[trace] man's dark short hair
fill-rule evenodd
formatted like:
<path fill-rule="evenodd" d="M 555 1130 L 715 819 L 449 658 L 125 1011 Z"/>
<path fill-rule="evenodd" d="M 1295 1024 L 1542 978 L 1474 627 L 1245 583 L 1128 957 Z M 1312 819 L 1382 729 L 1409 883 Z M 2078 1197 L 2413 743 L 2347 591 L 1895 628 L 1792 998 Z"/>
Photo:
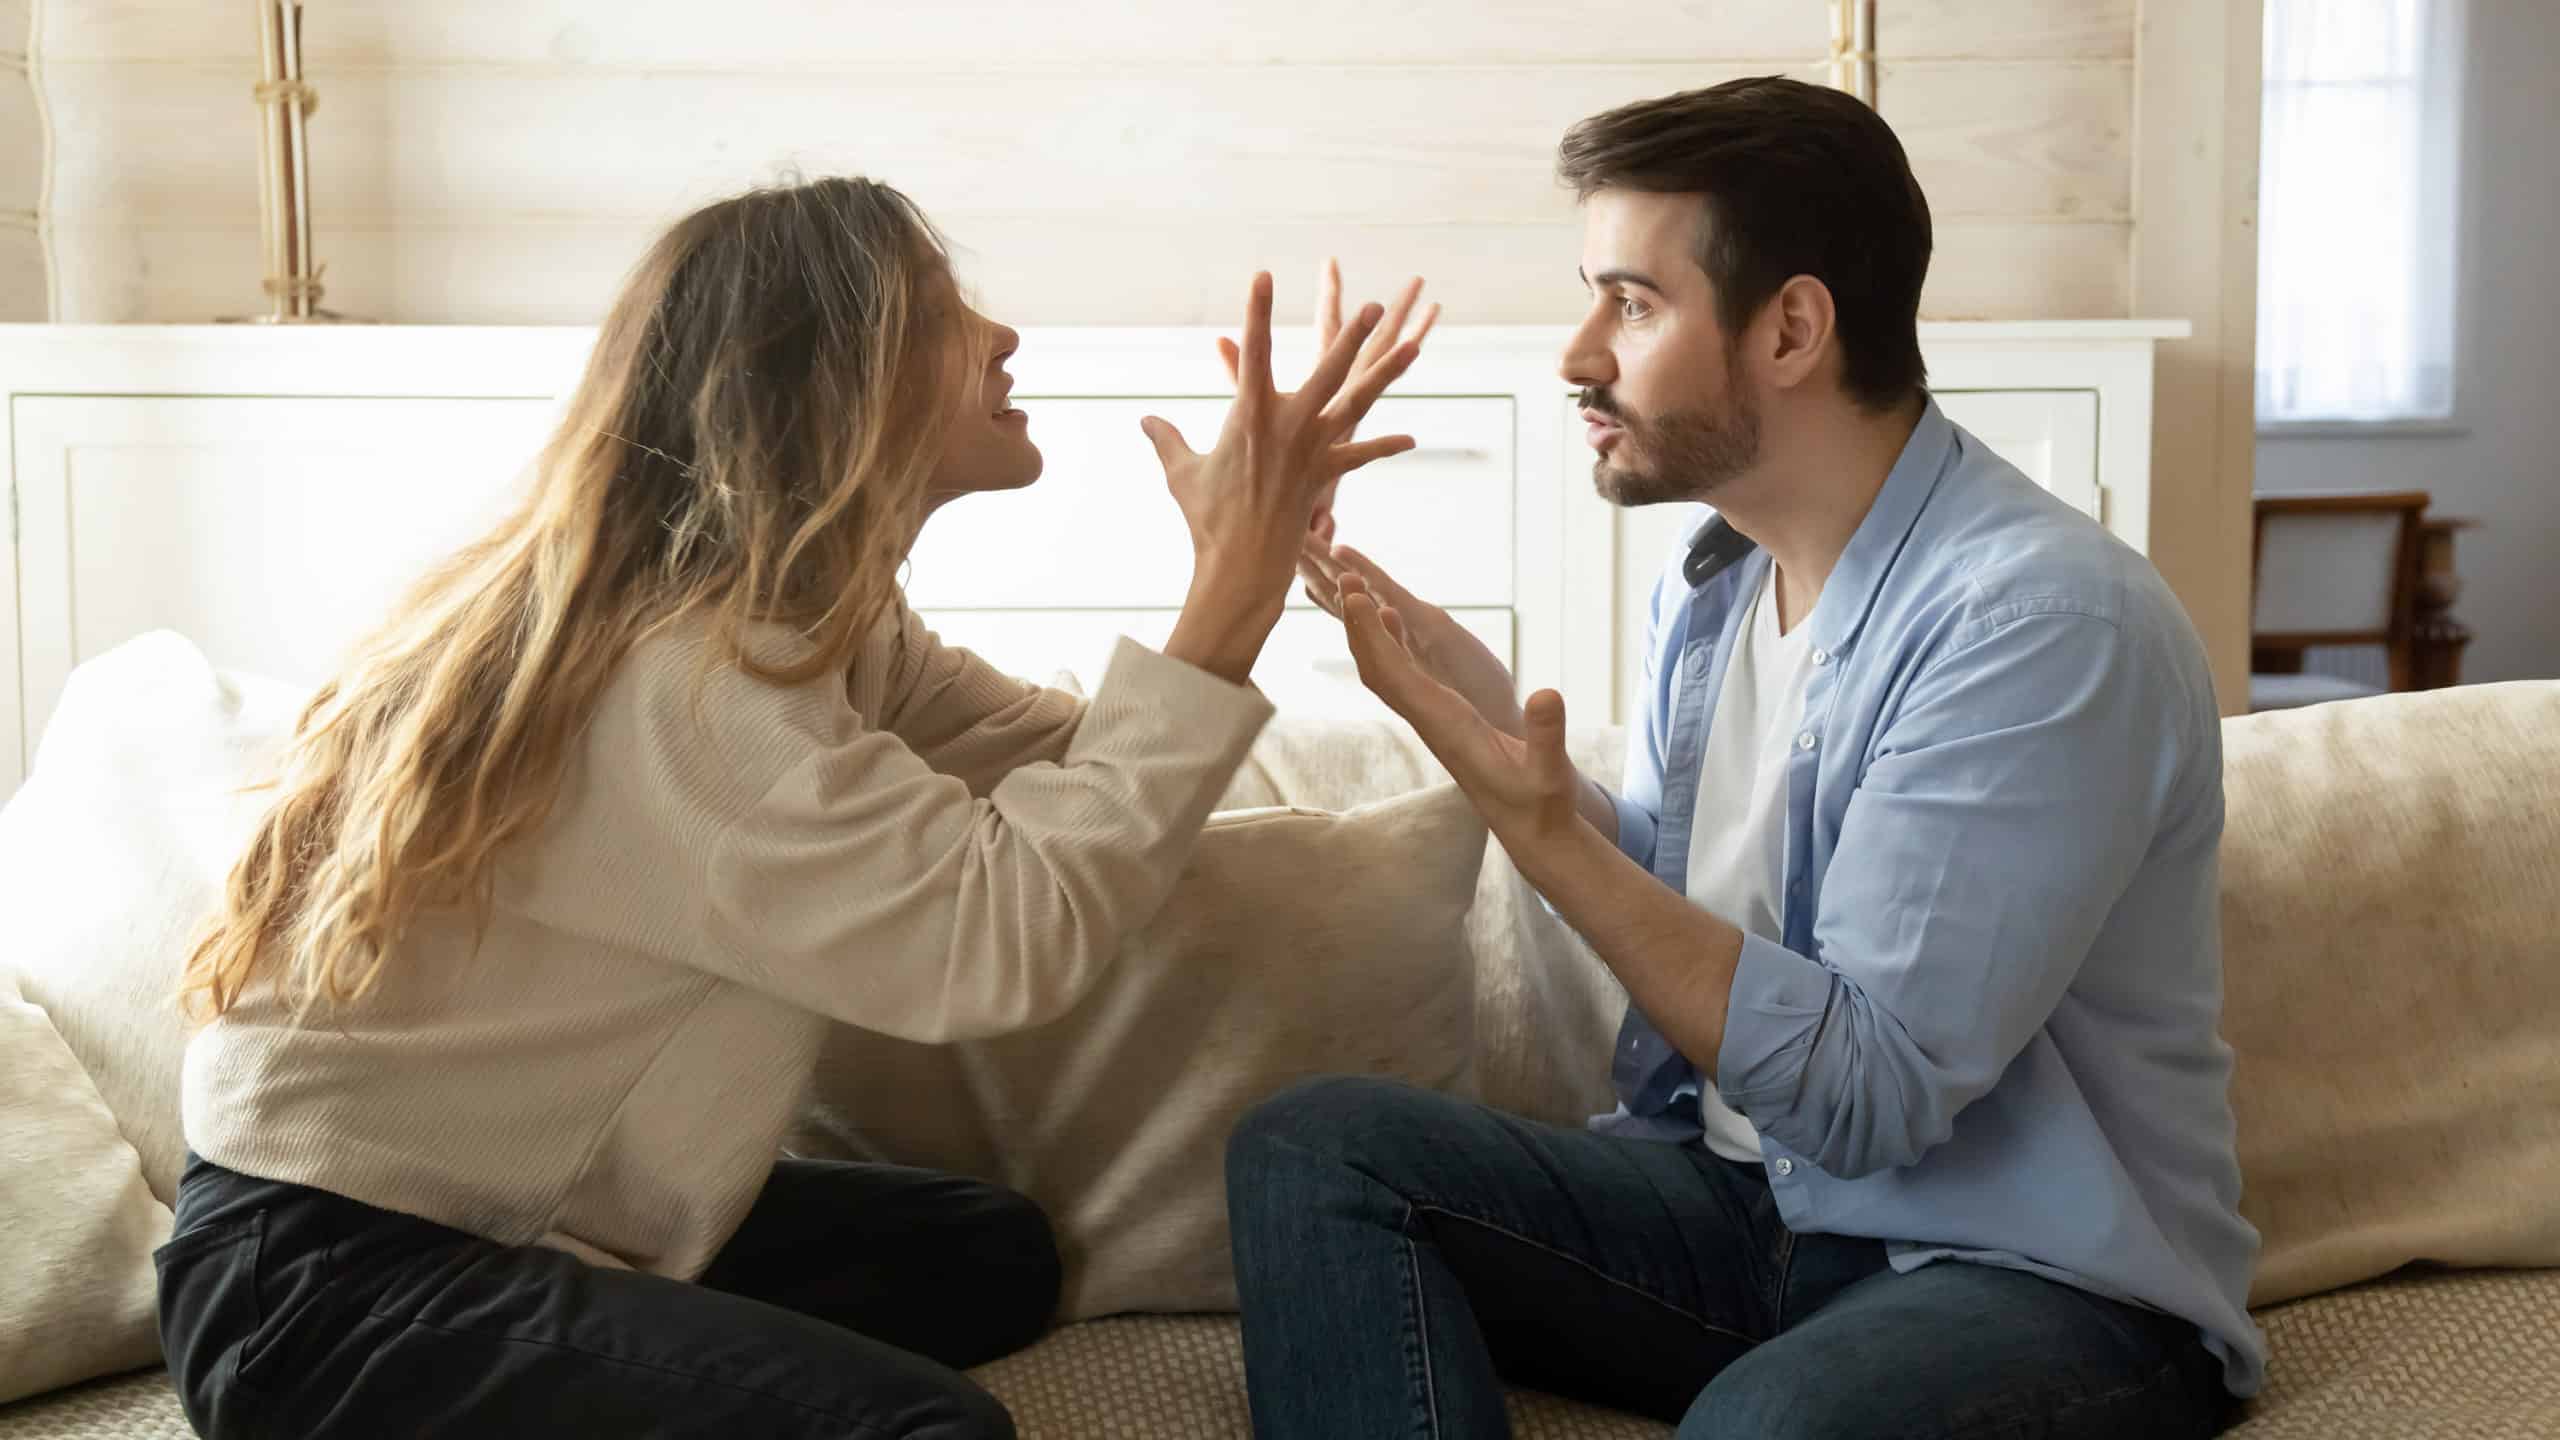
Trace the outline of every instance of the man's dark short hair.
<path fill-rule="evenodd" d="M 1833 297 L 1847 391 L 1868 409 L 1884 410 L 1914 397 L 1926 380 L 1915 326 L 1933 238 L 1928 206 L 1897 136 L 1873 110 L 1845 92 L 1780 77 L 1758 77 L 1630 104 L 1583 120 L 1568 130 L 1559 147 L 1559 175 L 1583 200 L 1604 189 L 1699 195 L 1704 202 L 1695 257 L 1718 294 L 1719 319 L 1728 333 L 1739 333 L 1787 280 L 1802 273 L 1821 281 Z"/>

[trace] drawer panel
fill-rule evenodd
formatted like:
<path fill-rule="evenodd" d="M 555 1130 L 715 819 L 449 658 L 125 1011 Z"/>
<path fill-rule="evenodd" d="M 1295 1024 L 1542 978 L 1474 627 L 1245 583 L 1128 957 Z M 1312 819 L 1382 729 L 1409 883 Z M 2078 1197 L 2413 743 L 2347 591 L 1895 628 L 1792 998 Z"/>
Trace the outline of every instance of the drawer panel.
<path fill-rule="evenodd" d="M 1009 673 L 1049 684 L 1060 671 L 1072 673 L 1088 694 L 1099 683 L 1118 639 L 1124 635 L 1150 646 L 1159 646 L 1169 637 L 1178 613 L 1171 610 L 1078 610 L 960 611 L 919 609 L 920 616 L 947 643 L 967 647 Z M 1311 606 L 1284 614 L 1266 645 L 1254 680 L 1283 710 L 1380 712 L 1385 708 L 1359 683 L 1339 621 Z M 1508 609 L 1453 609 L 1452 614 L 1508 663 L 1513 661 L 1513 614 Z"/>
<path fill-rule="evenodd" d="M 1151 412 L 1172 420 L 1197 449 L 1213 444 L 1228 405 L 1221 399 L 1025 398 L 1021 399 L 1046 462 L 1042 480 L 1024 492 L 964 498 L 933 517 L 915 549 L 907 593 L 918 608 L 1057 607 L 1106 609 L 1180 606 L 1192 574 L 1188 532 L 1138 420 Z M 1414 591 L 1450 607 L 1508 606 L 1513 600 L 1514 463 L 1512 411 L 1509 399 L 1402 397 L 1381 401 L 1363 433 L 1412 433 L 1418 449 L 1356 472 L 1344 482 L 1337 507 L 1340 537 L 1370 554 Z"/>

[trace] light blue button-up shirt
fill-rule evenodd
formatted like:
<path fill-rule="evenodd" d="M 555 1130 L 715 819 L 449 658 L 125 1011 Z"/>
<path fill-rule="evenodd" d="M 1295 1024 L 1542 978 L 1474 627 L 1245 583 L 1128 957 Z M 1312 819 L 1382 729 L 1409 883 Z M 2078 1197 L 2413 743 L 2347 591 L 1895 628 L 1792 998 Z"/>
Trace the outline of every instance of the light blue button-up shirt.
<path fill-rule="evenodd" d="M 2194 1320 L 2241 1396 L 2262 1384 L 2266 1347 L 2245 1306 L 2258 1235 L 2239 1215 L 2229 1050 L 2219 1038 L 2218 846 L 2223 824 L 2220 728 L 2207 662 L 2183 610 L 2146 560 L 1952 424 L 1932 401 L 1808 615 L 1813 664 L 1785 776 L 1784 939 L 1745 938 L 1714 1078 L 1720 1095 L 1755 1125 L 1781 1215 L 1792 1229 L 1884 1239 L 1897 1271 L 1951 1259 L 2017 1268 Z M 1632 728 L 1617 843 L 1665 884 L 1684 890 L 1693 824 L 1715 822 L 1724 797 L 1698 795 L 1700 759 L 1741 617 L 1771 561 L 1720 521 L 1708 520 L 1657 583 L 1648 622 L 1645 705 Z M 1700 1072 L 1631 1007 L 1612 1067 L 1621 1106 L 1595 1129 L 1696 1144 Z"/>

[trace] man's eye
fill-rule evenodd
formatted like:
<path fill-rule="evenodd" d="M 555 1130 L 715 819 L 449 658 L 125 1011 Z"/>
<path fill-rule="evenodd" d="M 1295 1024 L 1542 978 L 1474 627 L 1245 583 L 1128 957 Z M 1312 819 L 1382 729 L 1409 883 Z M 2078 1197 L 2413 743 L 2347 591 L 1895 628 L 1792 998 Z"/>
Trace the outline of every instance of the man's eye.
<path fill-rule="evenodd" d="M 1650 309 L 1639 299 L 1630 296 L 1621 299 L 1620 306 L 1623 318 L 1631 320 L 1641 319 Z"/>

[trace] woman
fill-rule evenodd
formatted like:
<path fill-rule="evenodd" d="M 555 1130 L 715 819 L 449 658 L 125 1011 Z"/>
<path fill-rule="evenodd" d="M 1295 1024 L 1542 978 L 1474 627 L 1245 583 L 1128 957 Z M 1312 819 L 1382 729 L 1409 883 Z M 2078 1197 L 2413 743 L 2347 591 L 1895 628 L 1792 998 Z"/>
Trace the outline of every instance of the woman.
<path fill-rule="evenodd" d="M 1268 276 L 1253 286 L 1238 399 L 1214 449 L 1197 455 L 1160 419 L 1146 422 L 1197 552 L 1191 593 L 1161 654 L 1124 642 L 1089 706 L 1001 676 L 922 630 L 896 583 L 923 516 L 955 495 L 1027 485 L 1042 465 L 1002 367 L 1017 337 L 963 305 L 938 235 L 897 191 L 840 178 L 727 200 L 682 221 L 650 251 L 617 303 L 522 510 L 426 579 L 303 714 L 279 787 L 185 976 L 211 1022 L 190 1043 L 182 1093 L 190 1159 L 161 1266 L 163 1340 L 188 1416 L 204 1436 L 1009 1436 L 1004 1409 L 957 1371 L 1029 1343 L 1055 1306 L 1058 1261 L 1044 1217 L 1008 1190 L 914 1170 L 773 1159 L 829 1021 L 934 1042 L 1031 1026 L 1063 1012 L 1166 896 L 1209 810 L 1269 712 L 1245 678 L 1280 610 L 1320 491 L 1409 439 L 1344 440 L 1416 344 L 1372 345 L 1378 306 L 1344 329 L 1295 396 L 1271 389 Z"/>

